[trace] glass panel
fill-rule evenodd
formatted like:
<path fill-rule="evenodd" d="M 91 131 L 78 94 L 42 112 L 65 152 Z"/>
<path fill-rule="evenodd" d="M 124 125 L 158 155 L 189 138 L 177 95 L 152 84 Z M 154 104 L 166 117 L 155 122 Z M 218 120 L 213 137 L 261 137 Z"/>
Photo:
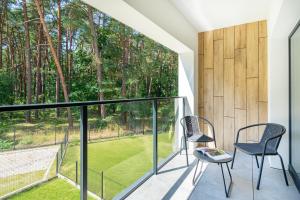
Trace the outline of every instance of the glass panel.
<path fill-rule="evenodd" d="M 73 127 L 69 126 L 67 109 L 60 109 L 60 116 L 57 118 L 55 109 L 46 109 L 44 110 L 39 110 L 12 112 L 0 113 L 0 194 L 0 199 L 6 199 L 5 195 L 11 194 L 10 199 L 59 199 L 63 196 L 69 199 L 78 199 L 80 192 L 75 186 L 62 179 L 56 178 L 64 176 L 60 170 L 63 159 L 68 146 L 68 137 L 70 133 L 75 127 L 79 127 L 79 121 L 76 117 L 79 113 L 78 109 L 72 110 L 73 118 Z M 68 175 L 68 169 L 63 172 Z M 26 119 L 26 115 L 31 117 Z"/>
<path fill-rule="evenodd" d="M 168 99 L 166 100 L 162 100 L 158 101 L 158 123 L 157 121 L 158 127 L 158 163 L 161 163 L 167 159 L 171 155 L 179 150 L 179 144 L 177 134 L 176 126 L 176 122 L 179 122 L 177 118 L 179 114 L 179 105 L 182 101 L 182 99 Z"/>
<path fill-rule="evenodd" d="M 300 49 L 300 29 L 298 29 L 291 39 L 291 120 L 292 124 L 291 129 L 291 148 L 292 164 L 299 176 L 300 174 L 300 158 L 299 154 L 300 150 L 300 95 L 300 78 L 299 80 L 300 74 L 300 59 L 299 55 Z"/>

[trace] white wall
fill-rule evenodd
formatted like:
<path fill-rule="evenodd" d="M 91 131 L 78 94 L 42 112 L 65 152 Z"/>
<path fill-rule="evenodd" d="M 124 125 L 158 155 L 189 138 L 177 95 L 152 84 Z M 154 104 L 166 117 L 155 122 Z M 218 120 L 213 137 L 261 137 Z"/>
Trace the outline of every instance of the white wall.
<path fill-rule="evenodd" d="M 283 156 L 284 161 L 286 166 L 288 166 L 288 158 L 289 152 L 288 147 L 289 139 L 288 134 L 289 126 L 288 122 L 289 118 L 288 112 L 289 106 L 288 79 L 289 81 L 288 72 L 289 67 L 288 64 L 288 37 L 290 33 L 300 18 L 300 0 L 283 0 L 280 10 L 278 14 L 273 14 L 269 20 L 269 79 L 269 113 L 268 120 L 271 122 L 279 123 L 283 125 L 287 128 L 287 132 L 284 136 L 279 147 L 279 151 Z M 279 160 L 276 158 L 270 160 L 273 167 L 280 167 Z"/>

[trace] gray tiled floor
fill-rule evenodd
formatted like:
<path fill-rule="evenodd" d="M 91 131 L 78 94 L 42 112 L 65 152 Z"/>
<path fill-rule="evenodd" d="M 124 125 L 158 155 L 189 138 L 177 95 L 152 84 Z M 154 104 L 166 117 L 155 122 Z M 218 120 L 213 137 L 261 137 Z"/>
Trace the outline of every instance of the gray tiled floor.
<path fill-rule="evenodd" d="M 131 195 L 126 199 L 141 200 L 152 200 L 165 199 L 182 200 L 186 199 L 193 200 L 226 200 L 223 183 L 220 167 L 216 164 L 209 164 L 204 165 L 206 168 L 195 187 L 192 184 L 192 178 L 195 168 L 194 156 L 190 155 L 190 167 L 185 167 L 185 156 L 181 155 L 178 155 L 168 164 L 162 169 L 160 174 L 152 177 L 140 187 Z M 288 176 L 290 185 L 288 188 L 285 184 L 284 178 L 281 170 L 270 168 L 267 160 L 266 160 L 262 178 L 261 187 L 259 191 L 255 190 L 255 200 L 295 200 L 300 199 L 300 196 L 290 176 Z M 231 172 L 233 177 L 233 184 L 230 199 L 237 200 L 252 200 L 251 157 L 244 154 L 238 153 L 234 168 Z M 254 171 L 254 186 L 255 188 L 258 175 L 258 170 L 255 164 L 255 159 L 253 159 Z"/>
<path fill-rule="evenodd" d="M 256 166 L 255 159 L 253 159 L 254 183 L 254 200 L 299 200 L 300 196 L 290 176 L 288 178 L 290 186 L 287 187 L 285 183 L 283 174 L 281 170 L 270 168 L 268 161 L 266 158 L 261 182 L 261 186 L 259 191 L 255 189 L 258 177 L 259 170 Z M 252 157 L 244 154 L 239 153 L 236 158 L 234 167 L 232 171 L 233 183 L 230 199 L 235 200 L 249 200 L 253 199 L 252 188 L 252 175 L 251 171 L 252 167 Z M 220 167 L 215 164 L 209 164 L 201 179 L 197 184 L 194 190 L 191 194 L 189 199 L 192 200 L 210 199 L 217 200 L 221 200 L 226 199 L 224 190 L 222 177 Z"/>

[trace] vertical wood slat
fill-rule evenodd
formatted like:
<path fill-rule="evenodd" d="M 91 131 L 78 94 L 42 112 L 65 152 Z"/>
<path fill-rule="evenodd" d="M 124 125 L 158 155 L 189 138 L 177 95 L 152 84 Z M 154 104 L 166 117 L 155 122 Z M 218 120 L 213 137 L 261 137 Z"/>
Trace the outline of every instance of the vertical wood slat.
<path fill-rule="evenodd" d="M 241 128 L 246 126 L 246 110 L 242 109 L 235 109 L 235 141 L 236 139 L 238 130 Z M 246 136 L 246 132 L 245 131 L 240 133 L 239 141 L 237 142 L 246 142 L 247 138 Z"/>
<path fill-rule="evenodd" d="M 247 125 L 257 124 L 258 122 L 258 78 L 248 78 L 247 81 Z M 247 129 L 247 140 L 250 141 L 258 141 L 258 127 L 254 127 Z"/>
<path fill-rule="evenodd" d="M 214 30 L 213 32 L 214 36 L 213 34 L 214 40 L 223 40 L 223 29 L 216 29 L 218 30 Z"/>
<path fill-rule="evenodd" d="M 235 51 L 234 67 L 235 73 L 235 83 L 234 81 L 235 87 L 235 108 L 244 109 L 246 109 L 246 49 L 238 49 L 236 50 Z"/>
<path fill-rule="evenodd" d="M 213 31 L 209 31 L 211 32 L 204 32 L 204 68 L 213 68 L 213 50 L 214 52 L 213 43 Z"/>
<path fill-rule="evenodd" d="M 199 54 L 203 55 L 204 53 L 204 32 L 200 32 L 202 33 L 198 33 L 198 54 Z"/>
<path fill-rule="evenodd" d="M 235 49 L 246 48 L 246 24 L 241 25 L 235 26 L 235 37 L 234 35 L 235 39 Z"/>
<path fill-rule="evenodd" d="M 253 22 L 255 23 L 251 23 L 247 24 L 247 66 L 247 77 L 258 77 L 258 22 Z"/>
<path fill-rule="evenodd" d="M 223 113 L 223 97 L 214 97 L 214 120 L 213 122 L 215 130 L 216 136 L 217 147 L 220 148 L 224 148 L 224 144 L 223 129 L 224 128 L 223 121 L 224 120 Z"/>
<path fill-rule="evenodd" d="M 262 101 L 267 102 L 268 100 L 268 80 L 267 75 L 268 71 L 267 54 L 267 38 L 259 38 L 259 101 Z"/>
<path fill-rule="evenodd" d="M 259 113 L 258 118 L 259 116 L 259 123 L 267 123 L 268 121 L 268 103 L 266 102 L 260 102 L 258 103 L 259 107 L 259 111 L 258 111 Z M 261 127 L 259 127 L 259 138 L 261 138 L 263 133 L 263 131 L 265 127 L 263 126 Z"/>
<path fill-rule="evenodd" d="M 204 69 L 204 117 L 206 117 L 209 121 L 213 122 L 213 69 Z"/>
<path fill-rule="evenodd" d="M 235 138 L 234 133 L 234 118 L 228 117 L 224 117 L 224 149 L 231 151 L 233 150 L 234 136 Z"/>
<path fill-rule="evenodd" d="M 203 107 L 204 105 L 204 59 L 203 61 L 204 56 L 199 54 L 198 57 L 198 64 L 199 62 L 198 71 L 198 95 L 199 99 L 198 103 L 198 107 Z"/>
<path fill-rule="evenodd" d="M 234 27 L 230 27 L 228 28 L 224 28 L 224 58 L 234 58 Z"/>
<path fill-rule="evenodd" d="M 214 96 L 223 96 L 223 40 L 218 40 L 214 41 L 214 79 Z"/>
<path fill-rule="evenodd" d="M 267 21 L 265 20 L 257 22 L 259 23 L 259 37 L 267 37 Z"/>
<path fill-rule="evenodd" d="M 224 59 L 224 116 L 229 117 L 234 117 L 234 59 Z"/>

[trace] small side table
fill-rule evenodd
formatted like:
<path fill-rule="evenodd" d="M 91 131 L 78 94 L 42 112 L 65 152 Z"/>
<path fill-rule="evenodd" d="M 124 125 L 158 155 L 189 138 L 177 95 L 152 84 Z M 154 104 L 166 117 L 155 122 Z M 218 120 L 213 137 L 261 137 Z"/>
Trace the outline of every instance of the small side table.
<path fill-rule="evenodd" d="M 193 154 L 198 159 L 196 167 L 193 178 L 193 184 L 195 184 L 196 180 L 197 180 L 202 172 L 203 162 L 205 161 L 211 163 L 215 163 L 219 165 L 221 169 L 223 180 L 225 191 L 226 196 L 227 198 L 229 197 L 232 185 L 232 178 L 229 167 L 228 168 L 228 163 L 232 161 L 232 157 L 225 159 L 216 161 L 205 155 L 202 152 L 195 150 Z M 227 170 L 230 178 L 230 182 L 228 188 L 226 185 L 225 177 L 224 175 L 223 164 L 226 164 Z M 200 161 L 201 159 L 201 166 L 199 175 L 196 178 L 197 169 Z"/>

